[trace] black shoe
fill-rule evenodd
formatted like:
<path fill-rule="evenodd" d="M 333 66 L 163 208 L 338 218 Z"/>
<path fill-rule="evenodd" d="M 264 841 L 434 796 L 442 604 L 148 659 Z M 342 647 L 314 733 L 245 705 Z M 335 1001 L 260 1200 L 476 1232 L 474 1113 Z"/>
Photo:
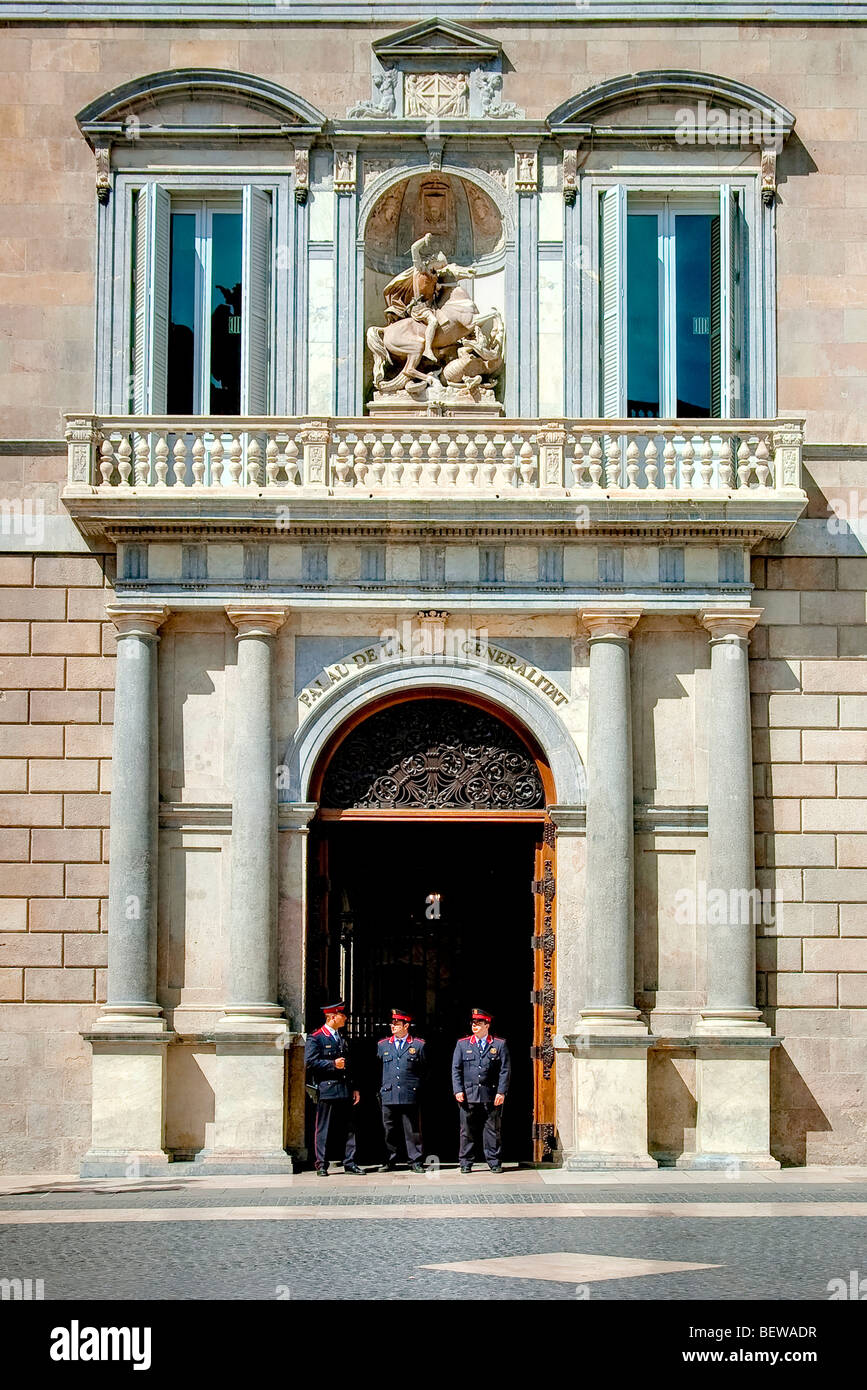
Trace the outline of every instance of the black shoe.
<path fill-rule="evenodd" d="M 498 1164 L 490 1164 L 489 1166 L 492 1173 L 498 1173 L 498 1174 L 503 1172 L 503 1168 L 501 1164 L 497 1163 Z"/>
<path fill-rule="evenodd" d="M 350 1164 L 344 1164 L 344 1172 L 356 1175 L 365 1175 L 365 1170 L 356 1164 L 352 1163 Z"/>
<path fill-rule="evenodd" d="M 472 1166 L 462 1164 L 460 1167 L 460 1172 L 463 1174 L 470 1174 L 472 1171 Z"/>
<path fill-rule="evenodd" d="M 417 1161 L 410 1165 L 410 1170 L 415 1173 L 423 1174 L 425 1171 L 424 1167 L 422 1163 Z"/>
<path fill-rule="evenodd" d="M 321 1177 L 328 1177 L 328 1168 L 325 1166 L 315 1169 L 316 1176 Z"/>
<path fill-rule="evenodd" d="M 397 1163 L 385 1163 L 377 1170 L 384 1173 L 387 1172 L 392 1173 L 397 1171 Z"/>

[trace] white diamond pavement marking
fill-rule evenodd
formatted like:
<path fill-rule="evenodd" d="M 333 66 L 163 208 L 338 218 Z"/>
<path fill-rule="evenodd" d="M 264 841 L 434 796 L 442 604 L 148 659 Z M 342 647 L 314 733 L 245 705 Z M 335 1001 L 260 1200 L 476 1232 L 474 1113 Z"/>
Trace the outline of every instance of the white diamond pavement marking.
<path fill-rule="evenodd" d="M 576 1283 L 583 1283 L 700 1270 L 722 1268 L 723 1265 L 607 1256 L 569 1252 L 556 1252 L 436 1264 L 422 1265 L 424 1269 L 508 1278 Z"/>

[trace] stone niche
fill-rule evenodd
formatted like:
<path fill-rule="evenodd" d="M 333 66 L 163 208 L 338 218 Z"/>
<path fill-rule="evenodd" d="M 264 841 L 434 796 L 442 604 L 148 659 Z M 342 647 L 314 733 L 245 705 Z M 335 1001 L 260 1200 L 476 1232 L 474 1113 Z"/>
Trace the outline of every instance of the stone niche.
<path fill-rule="evenodd" d="M 424 169 L 385 189 L 372 208 L 364 232 L 365 278 L 365 328 L 383 323 L 383 289 L 392 277 L 410 266 L 410 248 L 415 241 L 430 233 L 436 250 L 441 250 L 452 263 L 477 266 L 480 274 L 468 285 L 480 311 L 497 307 L 504 316 L 505 303 L 504 282 L 505 236 L 502 215 L 491 197 L 478 185 L 458 175 Z M 372 383 L 372 361 L 368 350 L 365 354 L 365 398 L 369 396 Z"/>

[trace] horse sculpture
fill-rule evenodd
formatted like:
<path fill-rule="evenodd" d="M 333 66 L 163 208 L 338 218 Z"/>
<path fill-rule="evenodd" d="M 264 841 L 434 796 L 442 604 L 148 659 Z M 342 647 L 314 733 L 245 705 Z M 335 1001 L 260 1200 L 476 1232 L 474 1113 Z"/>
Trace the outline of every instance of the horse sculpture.
<path fill-rule="evenodd" d="M 473 301 L 459 280 L 473 276 L 473 269 L 450 265 L 441 253 L 435 257 L 430 254 L 431 238 L 428 234 L 412 246 L 412 268 L 399 274 L 385 287 L 386 317 L 391 320 L 385 327 L 370 327 L 366 340 L 374 360 L 373 382 L 377 392 L 391 394 L 405 389 L 412 394 L 429 385 L 442 372 L 449 384 L 457 384 L 464 374 L 463 363 L 458 367 L 460 345 L 487 343 L 478 331 L 481 324 L 500 320 L 497 314 L 480 316 Z M 420 364 L 425 357 L 435 363 L 433 370 L 424 371 Z M 387 378 L 385 369 L 403 363 L 397 374 Z M 473 366 L 478 372 L 481 354 L 474 353 Z"/>

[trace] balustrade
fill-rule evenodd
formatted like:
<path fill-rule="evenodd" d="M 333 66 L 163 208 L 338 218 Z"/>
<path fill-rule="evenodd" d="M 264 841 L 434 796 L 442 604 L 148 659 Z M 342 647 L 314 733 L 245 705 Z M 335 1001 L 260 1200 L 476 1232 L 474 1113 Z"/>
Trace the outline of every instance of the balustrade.
<path fill-rule="evenodd" d="M 362 419 L 196 418 L 68 416 L 69 488 L 133 492 L 186 488 L 193 494 L 204 490 L 279 491 L 344 494 L 489 494 L 502 497 L 533 492 L 548 496 L 690 496 L 799 489 L 801 485 L 801 420 L 656 420 L 650 430 L 646 420 L 508 421 L 478 423 L 465 419 L 417 419 L 381 422 Z"/>

